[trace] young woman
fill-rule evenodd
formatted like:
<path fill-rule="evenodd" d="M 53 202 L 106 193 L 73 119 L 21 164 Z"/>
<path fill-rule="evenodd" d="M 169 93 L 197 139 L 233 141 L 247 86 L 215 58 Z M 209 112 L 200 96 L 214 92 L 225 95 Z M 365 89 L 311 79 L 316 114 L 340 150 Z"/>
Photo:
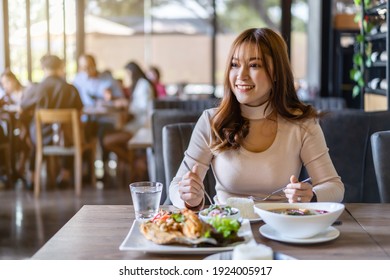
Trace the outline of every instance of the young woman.
<path fill-rule="evenodd" d="M 160 98 L 164 98 L 167 96 L 167 92 L 166 91 L 165 86 L 161 81 L 161 77 L 160 70 L 155 66 L 150 66 L 147 72 L 146 73 L 147 78 L 152 82 L 155 88 L 156 94 L 157 95 L 156 97 L 160 99 Z"/>
<path fill-rule="evenodd" d="M 286 186 L 284 192 L 285 200 L 292 202 L 327 201 L 343 201 L 344 187 L 330 159 L 323 133 L 317 120 L 318 114 L 311 106 L 303 104 L 298 98 L 294 86 L 294 81 L 284 40 L 275 32 L 266 28 L 244 30 L 232 44 L 226 67 L 224 87 L 224 96 L 218 108 L 206 110 L 200 118 L 195 128 L 183 161 L 169 188 L 170 199 L 175 206 L 199 209 L 204 206 L 203 179 L 209 167 L 212 167 L 216 180 L 216 197 L 220 203 L 225 203 L 228 197 L 237 196 L 245 197 L 250 195 L 263 197 L 282 186 Z M 303 165 L 311 178 L 312 183 L 301 183 L 297 180 Z M 184 161 L 191 167 L 191 172 L 186 169 Z"/>
<path fill-rule="evenodd" d="M 0 76 L 0 82 L 5 94 L 1 99 L 6 103 L 15 105 L 20 106 L 24 90 L 24 88 L 15 75 L 15 74 L 8 69 L 6 69 Z"/>
<path fill-rule="evenodd" d="M 25 168 L 26 162 L 32 145 L 28 128 L 28 124 L 16 114 L 11 114 L 7 116 L 8 121 L 13 123 L 15 128 L 19 130 L 18 134 L 11 133 L 12 140 L 15 150 L 19 154 L 16 168 L 17 173 L 16 175 L 20 178 L 24 178 Z M 14 73 L 11 70 L 7 69 L 0 75 L 0 80 L 1 86 L 4 90 L 4 96 L 0 100 L 0 107 L 6 105 L 14 105 L 20 107 L 26 89 L 20 82 Z M 5 122 L 5 119 L 1 120 Z M 9 141 L 9 138 L 6 140 Z"/>

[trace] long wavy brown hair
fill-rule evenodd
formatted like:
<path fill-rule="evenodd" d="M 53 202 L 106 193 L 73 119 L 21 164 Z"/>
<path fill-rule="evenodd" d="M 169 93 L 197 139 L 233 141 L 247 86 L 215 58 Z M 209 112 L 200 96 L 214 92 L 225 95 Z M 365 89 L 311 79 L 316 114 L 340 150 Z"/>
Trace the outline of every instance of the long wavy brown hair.
<path fill-rule="evenodd" d="M 273 81 L 268 106 L 271 106 L 279 116 L 291 121 L 302 120 L 318 117 L 318 114 L 314 108 L 301 102 L 298 97 L 294 85 L 294 80 L 288 56 L 286 44 L 282 37 L 272 30 L 268 28 L 252 28 L 244 31 L 236 38 L 232 44 L 228 57 L 224 79 L 224 95 L 214 117 L 212 118 L 211 123 L 212 133 L 214 140 L 211 148 L 217 152 L 232 149 L 239 149 L 243 140 L 248 135 L 249 129 L 249 120 L 241 116 L 240 104 L 236 98 L 232 90 L 229 79 L 229 75 L 231 68 L 231 64 L 234 53 L 244 44 L 253 44 L 258 47 L 258 52 L 262 54 L 265 71 L 269 79 Z"/>

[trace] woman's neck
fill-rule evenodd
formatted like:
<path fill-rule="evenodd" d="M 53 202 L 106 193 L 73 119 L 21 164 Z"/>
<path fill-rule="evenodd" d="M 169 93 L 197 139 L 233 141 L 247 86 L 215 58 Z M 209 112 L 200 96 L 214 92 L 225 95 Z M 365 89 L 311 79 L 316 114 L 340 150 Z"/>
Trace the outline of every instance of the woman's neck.
<path fill-rule="evenodd" d="M 263 119 L 267 118 L 273 111 L 271 104 L 268 102 L 266 102 L 258 106 L 252 107 L 254 106 L 249 106 L 244 104 L 240 104 L 241 111 L 241 115 L 246 118 L 250 120 L 254 120 Z"/>

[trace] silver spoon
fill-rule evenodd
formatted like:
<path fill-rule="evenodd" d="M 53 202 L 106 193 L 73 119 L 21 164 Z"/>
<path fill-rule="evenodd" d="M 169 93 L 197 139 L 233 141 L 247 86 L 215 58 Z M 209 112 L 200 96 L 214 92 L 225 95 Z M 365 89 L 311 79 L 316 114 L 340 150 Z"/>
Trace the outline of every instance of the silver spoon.
<path fill-rule="evenodd" d="M 280 188 L 274 191 L 265 197 L 264 198 L 260 198 L 252 196 L 248 196 L 248 198 L 253 200 L 256 201 L 264 201 L 268 199 L 273 195 L 284 190 L 287 187 L 284 187 Z M 310 176 L 309 178 L 306 179 L 300 182 L 301 183 L 310 182 L 311 180 Z"/>
<path fill-rule="evenodd" d="M 213 205 L 214 204 L 211 198 L 207 192 L 206 191 L 203 185 L 203 191 L 206 196 L 208 199 L 210 203 L 210 205 Z M 189 171 L 191 172 L 191 168 L 189 166 L 186 162 L 185 159 L 183 162 L 186 167 L 188 170 Z"/>

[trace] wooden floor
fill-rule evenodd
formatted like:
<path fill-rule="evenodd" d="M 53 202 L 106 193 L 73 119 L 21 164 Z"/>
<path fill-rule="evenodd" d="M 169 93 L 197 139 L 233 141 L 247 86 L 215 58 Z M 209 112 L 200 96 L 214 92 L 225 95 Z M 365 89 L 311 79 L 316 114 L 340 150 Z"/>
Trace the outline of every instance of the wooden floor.
<path fill-rule="evenodd" d="M 11 188 L 0 187 L 0 259 L 16 260 L 19 259 L 28 259 L 64 225 L 83 205 L 97 205 L 101 204 L 112 205 L 132 204 L 128 187 L 130 182 L 126 179 L 119 178 L 113 170 L 104 180 L 97 183 L 97 186 L 83 185 L 82 194 L 79 198 L 75 196 L 74 189 L 70 186 L 62 189 L 55 186 L 48 187 L 42 191 L 41 196 L 35 200 L 32 190 L 27 190 L 23 185 L 21 181 L 16 182 L 15 186 Z"/>

